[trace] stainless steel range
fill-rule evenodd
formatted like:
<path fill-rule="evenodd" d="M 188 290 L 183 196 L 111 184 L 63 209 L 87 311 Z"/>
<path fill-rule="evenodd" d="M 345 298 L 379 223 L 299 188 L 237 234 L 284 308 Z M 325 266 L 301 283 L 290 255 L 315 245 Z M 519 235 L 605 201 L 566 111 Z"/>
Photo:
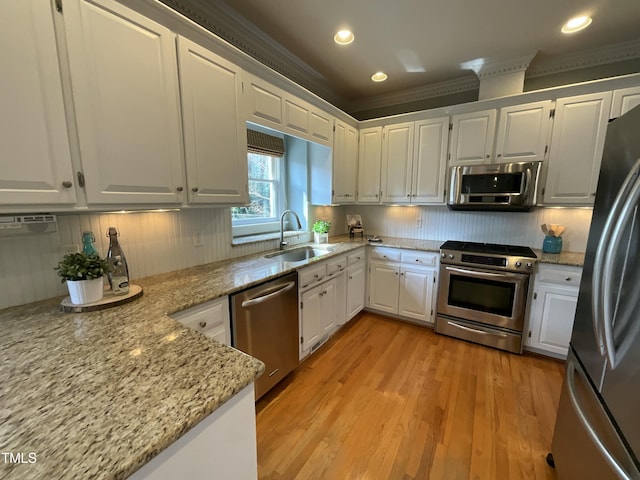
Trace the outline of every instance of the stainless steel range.
<path fill-rule="evenodd" d="M 521 353 L 529 280 L 537 258 L 535 254 L 529 247 L 454 241 L 446 241 L 440 248 L 441 255 L 440 276 L 435 332 L 447 335 L 516 353 Z"/>

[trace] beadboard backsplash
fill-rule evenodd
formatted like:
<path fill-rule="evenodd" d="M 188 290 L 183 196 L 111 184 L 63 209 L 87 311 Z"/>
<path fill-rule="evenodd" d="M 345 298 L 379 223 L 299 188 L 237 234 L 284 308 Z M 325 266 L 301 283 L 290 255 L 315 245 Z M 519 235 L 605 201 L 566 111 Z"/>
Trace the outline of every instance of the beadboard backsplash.
<path fill-rule="evenodd" d="M 64 245 L 75 244 L 81 247 L 81 233 L 86 230 L 92 230 L 96 238 L 96 248 L 105 257 L 108 248 L 107 227 L 116 226 L 120 233 L 120 242 L 126 254 L 132 280 L 156 274 L 274 249 L 278 248 L 278 239 L 232 247 L 230 214 L 228 208 L 204 208 L 163 212 L 71 214 L 58 214 L 58 232 L 11 237 L 0 237 L 0 309 L 66 294 L 67 290 L 53 269 L 62 256 Z M 445 207 L 394 207 L 357 205 L 337 207 L 309 207 L 308 225 L 319 219 L 326 219 L 332 222 L 331 235 L 346 233 L 346 214 L 361 214 L 366 234 L 436 240 L 463 240 L 527 245 L 534 248 L 541 248 L 543 236 L 539 226 L 543 223 L 559 223 L 567 226 L 564 236 L 564 250 L 584 251 L 591 217 L 591 209 L 538 209 L 529 213 L 452 212 Z M 310 237 L 306 232 L 297 237 L 287 238 L 290 244 L 308 241 Z"/>
<path fill-rule="evenodd" d="M 478 212 L 452 211 L 445 207 L 421 207 L 391 206 L 387 207 L 358 205 L 345 207 L 345 214 L 360 214 L 363 222 L 365 234 L 431 240 L 458 240 L 528 246 L 532 248 L 541 249 L 544 236 L 539 225 L 545 223 L 566 225 L 566 230 L 563 236 L 563 250 L 585 252 L 592 213 L 592 209 L 574 208 L 537 208 L 530 212 Z"/>

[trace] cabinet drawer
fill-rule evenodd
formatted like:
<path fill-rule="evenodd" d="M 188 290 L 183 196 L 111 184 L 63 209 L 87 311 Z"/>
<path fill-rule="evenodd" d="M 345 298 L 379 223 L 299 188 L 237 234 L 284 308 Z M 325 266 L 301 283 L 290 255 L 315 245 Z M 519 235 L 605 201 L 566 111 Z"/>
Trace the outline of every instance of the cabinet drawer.
<path fill-rule="evenodd" d="M 403 251 L 401 255 L 401 263 L 409 265 L 417 265 L 429 267 L 436 267 L 438 263 L 438 254 L 429 252 Z"/>
<path fill-rule="evenodd" d="M 347 266 L 347 256 L 341 256 L 334 259 L 330 260 L 326 262 L 326 272 L 329 277 L 333 276 L 337 273 L 344 270 Z"/>
<path fill-rule="evenodd" d="M 365 257 L 365 253 L 363 249 L 360 249 L 355 252 L 348 255 L 347 260 L 348 267 L 349 266 L 354 265 L 358 263 L 363 262 Z"/>
<path fill-rule="evenodd" d="M 299 271 L 299 289 L 303 289 L 316 284 L 323 280 L 326 276 L 327 272 L 326 263 L 316 266 L 303 269 Z"/>
<path fill-rule="evenodd" d="M 582 267 L 577 267 L 560 265 L 538 264 L 537 268 L 536 281 L 560 284 L 564 285 L 579 286 L 582 273 Z"/>
<path fill-rule="evenodd" d="M 397 249 L 381 247 L 376 247 L 370 251 L 370 258 L 373 260 L 379 260 L 395 262 L 400 262 L 401 256 L 401 250 Z"/>
<path fill-rule="evenodd" d="M 223 297 L 213 301 L 205 303 L 189 309 L 171 315 L 171 318 L 179 322 L 185 326 L 199 332 L 208 337 L 213 338 L 223 343 L 228 344 L 227 337 L 227 332 L 229 329 L 229 316 L 228 297 Z"/>

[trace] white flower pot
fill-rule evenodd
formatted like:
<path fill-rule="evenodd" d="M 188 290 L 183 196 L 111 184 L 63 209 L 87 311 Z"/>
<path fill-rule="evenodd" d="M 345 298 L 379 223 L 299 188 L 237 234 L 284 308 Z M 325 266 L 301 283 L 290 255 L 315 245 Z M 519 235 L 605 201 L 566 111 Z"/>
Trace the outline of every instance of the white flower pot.
<path fill-rule="evenodd" d="M 74 281 L 68 280 L 66 282 L 69 292 L 71 301 L 73 304 L 80 305 L 95 302 L 101 300 L 103 296 L 104 286 L 103 276 L 95 279 Z"/>
<path fill-rule="evenodd" d="M 328 233 L 320 233 L 314 232 L 314 240 L 316 244 L 328 243 Z"/>

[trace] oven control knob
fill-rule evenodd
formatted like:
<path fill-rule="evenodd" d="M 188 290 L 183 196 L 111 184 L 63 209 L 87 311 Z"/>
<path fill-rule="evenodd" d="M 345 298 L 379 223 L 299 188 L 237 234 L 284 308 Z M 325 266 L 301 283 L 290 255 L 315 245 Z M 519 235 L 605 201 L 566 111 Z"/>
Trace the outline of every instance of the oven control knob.
<path fill-rule="evenodd" d="M 533 265 L 532 264 L 531 262 L 528 262 L 526 265 L 527 268 L 530 269 L 531 269 Z"/>
<path fill-rule="evenodd" d="M 446 254 L 445 253 L 441 253 L 441 258 L 444 258 L 442 259 L 446 258 Z"/>
<path fill-rule="evenodd" d="M 520 268 L 522 265 L 523 264 L 519 261 L 515 262 L 515 264 L 516 268 Z"/>
<path fill-rule="evenodd" d="M 454 259 L 454 254 L 449 254 L 449 259 Z"/>

